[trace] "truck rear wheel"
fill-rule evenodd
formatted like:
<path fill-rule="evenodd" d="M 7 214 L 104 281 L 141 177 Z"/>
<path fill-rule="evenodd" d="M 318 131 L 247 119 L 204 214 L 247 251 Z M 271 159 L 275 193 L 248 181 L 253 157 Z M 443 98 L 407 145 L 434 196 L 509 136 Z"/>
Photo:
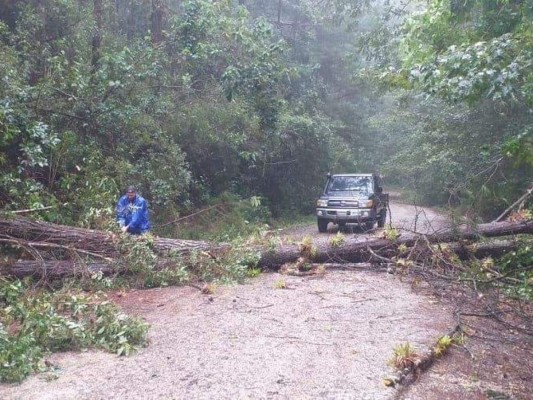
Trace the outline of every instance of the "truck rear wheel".
<path fill-rule="evenodd" d="M 320 233 L 324 233 L 327 232 L 327 228 L 329 221 L 327 220 L 322 219 L 318 219 L 317 221 L 318 225 L 318 230 Z"/>

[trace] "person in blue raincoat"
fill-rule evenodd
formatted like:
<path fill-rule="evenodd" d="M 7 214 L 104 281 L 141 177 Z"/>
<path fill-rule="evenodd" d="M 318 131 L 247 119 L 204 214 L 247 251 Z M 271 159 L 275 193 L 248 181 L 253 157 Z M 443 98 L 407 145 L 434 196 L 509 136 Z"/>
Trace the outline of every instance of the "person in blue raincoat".
<path fill-rule="evenodd" d="M 133 234 L 143 234 L 149 231 L 151 227 L 149 219 L 148 204 L 144 198 L 137 194 L 135 187 L 129 186 L 125 195 L 120 198 L 117 204 L 116 210 L 117 216 L 117 221 L 121 228 L 122 232 Z"/>

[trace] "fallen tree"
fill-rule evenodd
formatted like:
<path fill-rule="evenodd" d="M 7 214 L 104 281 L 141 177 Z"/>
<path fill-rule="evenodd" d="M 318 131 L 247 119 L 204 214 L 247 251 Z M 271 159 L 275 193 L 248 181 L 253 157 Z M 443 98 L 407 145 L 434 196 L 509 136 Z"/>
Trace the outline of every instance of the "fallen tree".
<path fill-rule="evenodd" d="M 11 276 L 19 278 L 31 277 L 48 280 L 60 279 L 72 276 L 92 276 L 99 274 L 102 276 L 108 276 L 124 274 L 130 272 L 127 268 L 119 263 L 108 261 L 85 261 L 81 260 L 18 260 L 7 262 L 0 262 L 0 276 Z M 175 268 L 178 263 L 174 260 L 168 259 L 161 259 L 154 265 L 154 271 L 158 271 Z"/>
<path fill-rule="evenodd" d="M 54 247 L 81 253 L 98 258 L 110 260 L 120 257 L 121 253 L 119 235 L 109 232 L 54 224 L 16 217 L 12 218 L 0 218 L 0 243 L 33 247 Z M 207 242 L 153 237 L 152 247 L 158 255 L 166 256 L 170 253 L 183 256 L 195 251 L 208 251 L 213 252 L 222 251 L 228 246 L 222 245 L 217 245 Z"/>
<path fill-rule="evenodd" d="M 19 278 L 24 278 L 30 276 L 40 279 L 45 279 L 50 280 L 59 279 L 71 276 L 86 276 L 100 273 L 103 277 L 123 272 L 119 269 L 114 268 L 113 264 L 108 262 L 93 262 L 89 263 L 81 261 L 67 260 L 42 260 L 38 261 L 32 260 L 19 260 L 15 262 L 10 262 L 0 263 L 0 275 L 7 276 L 11 276 Z"/>
<path fill-rule="evenodd" d="M 127 269 L 115 263 L 129 250 L 121 247 L 120 234 L 33 221 L 18 217 L 16 218 L 0 218 L 0 243 L 23 248 L 30 254 L 35 256 L 33 260 L 22 260 L 0 263 L 0 274 L 19 277 L 32 276 L 57 279 L 70 275 L 84 275 L 98 273 L 105 275 L 124 273 Z M 499 241 L 472 245 L 471 242 L 484 238 L 533 233 L 533 221 L 479 224 L 475 227 L 460 227 L 428 235 L 404 232 L 396 239 L 375 238 L 362 242 L 347 242 L 340 246 L 333 246 L 328 243 L 321 243 L 306 249 L 297 244 L 281 245 L 277 248 L 268 250 L 258 249 L 261 253 L 259 267 L 276 269 L 285 264 L 296 262 L 303 254 L 315 263 L 353 263 L 366 262 L 378 259 L 386 260 L 397 255 L 401 246 L 408 249 L 411 255 L 426 253 L 432 244 L 447 243 L 446 248 L 462 258 L 473 256 L 481 257 L 501 255 L 516 248 L 517 244 L 514 240 Z M 199 241 L 160 238 L 154 237 L 150 244 L 155 252 L 160 258 L 155 269 L 172 268 L 173 262 L 167 257 L 171 254 L 183 259 L 194 252 L 208 253 L 214 257 L 228 251 L 228 246 Z M 67 260 L 54 260 L 43 258 L 40 254 L 41 249 L 60 249 L 67 256 Z"/>
<path fill-rule="evenodd" d="M 364 242 L 348 242 L 342 246 L 334 247 L 327 243 L 317 244 L 313 250 L 310 258 L 316 263 L 365 262 L 372 258 L 372 252 L 388 257 L 398 253 L 399 246 L 414 247 L 422 241 L 426 243 L 443 243 L 464 242 L 453 245 L 465 255 L 469 252 L 464 241 L 476 241 L 483 238 L 521 234 L 533 234 L 533 221 L 490 223 L 477 225 L 476 227 L 467 227 L 463 226 L 456 229 L 450 229 L 437 233 L 426 235 L 411 233 L 404 233 L 394 241 L 383 238 L 370 239 Z M 262 253 L 259 265 L 263 267 L 276 268 L 284 264 L 294 262 L 302 255 L 302 249 L 299 244 L 285 245 Z M 484 248 L 485 254 L 490 255 L 489 248 Z M 500 246 L 496 246 L 495 250 L 501 252 Z"/>

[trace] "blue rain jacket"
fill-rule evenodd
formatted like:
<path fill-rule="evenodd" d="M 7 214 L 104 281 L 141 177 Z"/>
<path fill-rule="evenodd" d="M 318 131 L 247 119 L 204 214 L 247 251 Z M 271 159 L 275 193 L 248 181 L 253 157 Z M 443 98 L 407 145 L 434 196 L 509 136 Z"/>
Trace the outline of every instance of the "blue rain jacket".
<path fill-rule="evenodd" d="M 145 199 L 138 195 L 131 201 L 128 199 L 127 195 L 123 195 L 118 201 L 116 209 L 118 223 L 122 226 L 128 226 L 128 232 L 132 234 L 142 234 L 149 231 L 151 227 L 149 219 L 148 204 Z"/>

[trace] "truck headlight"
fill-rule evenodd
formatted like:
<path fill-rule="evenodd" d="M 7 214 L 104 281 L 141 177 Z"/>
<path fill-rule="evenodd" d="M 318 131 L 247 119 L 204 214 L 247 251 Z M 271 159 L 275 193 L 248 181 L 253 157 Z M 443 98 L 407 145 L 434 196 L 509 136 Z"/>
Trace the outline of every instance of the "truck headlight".
<path fill-rule="evenodd" d="M 362 202 L 361 205 L 365 208 L 372 208 L 373 206 L 373 200 L 367 200 L 369 201 Z"/>
<path fill-rule="evenodd" d="M 316 203 L 316 206 L 319 207 L 327 207 L 327 200 L 319 199 L 318 199 Z"/>

